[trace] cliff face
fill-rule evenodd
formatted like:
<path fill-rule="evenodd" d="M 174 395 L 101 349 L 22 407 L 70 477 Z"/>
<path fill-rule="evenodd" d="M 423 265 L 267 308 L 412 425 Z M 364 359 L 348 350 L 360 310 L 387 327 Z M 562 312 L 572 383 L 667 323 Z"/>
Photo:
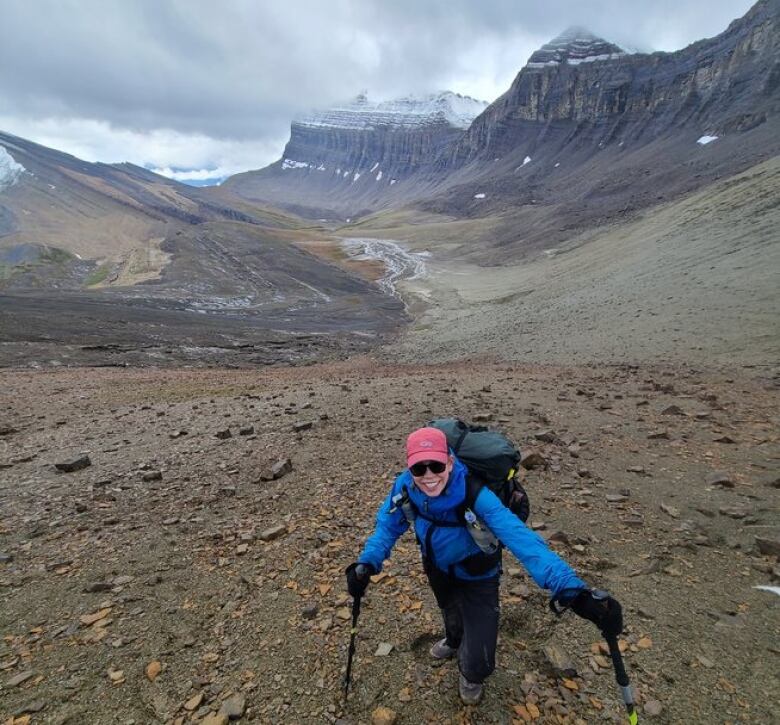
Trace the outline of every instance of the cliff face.
<path fill-rule="evenodd" d="M 603 222 L 690 192 L 724 176 L 735 174 L 780 152 L 780 0 L 759 0 L 745 16 L 733 22 L 723 33 L 673 53 L 633 54 L 581 28 L 571 28 L 534 53 L 506 93 L 486 108 L 450 94 L 428 99 L 426 109 L 408 99 L 394 104 L 370 104 L 363 98 L 350 106 L 296 121 L 282 160 L 265 169 L 236 176 L 224 185 L 247 199 L 267 201 L 310 217 L 353 219 L 366 212 L 407 205 L 456 217 L 503 216 L 511 219 L 505 231 L 477 241 L 481 244 L 539 244 L 564 237 L 571 228 Z M 525 212 L 530 218 L 525 227 L 517 221 Z"/>
<path fill-rule="evenodd" d="M 331 214 L 334 209 L 347 216 L 354 210 L 385 204 L 390 199 L 398 199 L 396 184 L 412 175 L 424 172 L 462 134 L 477 114 L 484 110 L 486 103 L 448 92 L 424 98 L 408 98 L 373 104 L 360 95 L 354 103 L 304 117 L 292 123 L 291 136 L 280 161 L 262 170 L 238 175 L 226 181 L 222 186 L 248 199 L 272 200 L 294 210 L 317 216 Z"/>
<path fill-rule="evenodd" d="M 692 126 L 715 136 L 758 126 L 780 108 L 780 29 L 779 0 L 762 0 L 718 37 L 696 43 L 677 53 L 625 54 L 619 48 L 578 29 L 570 30 L 535 53 L 516 78 L 509 90 L 482 114 L 442 160 L 441 168 L 456 167 L 475 158 L 493 158 L 523 144 L 527 152 L 558 137 L 577 134 L 579 143 L 602 145 L 612 142 L 648 140 Z"/>

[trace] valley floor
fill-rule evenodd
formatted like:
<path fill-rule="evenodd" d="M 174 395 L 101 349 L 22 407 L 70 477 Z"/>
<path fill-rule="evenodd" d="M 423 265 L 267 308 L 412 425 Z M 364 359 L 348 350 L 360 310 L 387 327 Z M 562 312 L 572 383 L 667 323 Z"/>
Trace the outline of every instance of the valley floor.
<path fill-rule="evenodd" d="M 546 363 L 653 363 L 680 362 L 709 366 L 742 364 L 772 367 L 780 364 L 780 159 L 775 158 L 746 172 L 675 203 L 658 208 L 631 222 L 592 230 L 537 259 L 510 267 L 481 267 L 450 261 L 430 262 L 430 275 L 407 282 L 403 287 L 416 321 L 387 353 L 395 360 L 421 363 L 484 357 Z M 411 249 L 437 249 L 416 238 L 408 243 Z"/>
<path fill-rule="evenodd" d="M 528 449 L 539 450 L 549 467 L 526 472 L 534 526 L 590 583 L 611 590 L 626 607 L 626 662 L 639 694 L 642 722 L 770 722 L 779 695 L 780 598 L 754 586 L 778 583 L 778 393 L 757 369 L 707 373 L 688 367 L 467 364 L 389 366 L 357 357 L 345 363 L 255 370 L 70 369 L 2 372 L 0 421 L 0 721 L 28 713 L 34 723 L 198 722 L 229 700 L 248 723 L 366 723 L 379 705 L 393 709 L 398 723 L 623 722 L 618 690 L 593 626 L 570 615 L 556 621 L 545 598 L 510 555 L 505 557 L 498 666 L 479 708 L 462 708 L 457 701 L 457 672 L 452 662 L 436 667 L 426 652 L 441 633 L 438 609 L 423 579 L 414 540 L 401 539 L 381 581 L 371 584 L 359 623 L 353 690 L 346 707 L 339 699 L 350 629 L 343 573 L 370 532 L 374 514 L 402 463 L 402 441 L 409 430 L 436 415 L 486 416 Z M 555 673 L 544 650 L 553 645 L 570 658 L 577 675 Z M 58 474 L 52 465 L 87 451 L 92 465 L 75 472 Z M 289 456 L 293 470 L 277 480 L 262 480 L 269 465 Z M 535 439 L 542 429 L 555 432 L 550 444 Z M 379 643 L 393 645 L 389 655 L 375 655 Z"/>

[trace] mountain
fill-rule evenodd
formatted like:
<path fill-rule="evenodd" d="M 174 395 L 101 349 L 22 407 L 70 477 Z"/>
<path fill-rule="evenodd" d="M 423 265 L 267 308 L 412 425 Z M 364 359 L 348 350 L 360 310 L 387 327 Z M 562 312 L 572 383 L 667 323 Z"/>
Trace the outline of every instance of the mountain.
<path fill-rule="evenodd" d="M 426 227 L 418 232 L 448 244 L 448 254 L 496 264 L 563 244 L 584 229 L 627 218 L 742 171 L 780 153 L 780 0 L 761 0 L 720 34 L 673 53 L 631 54 L 582 28 L 572 28 L 534 52 L 506 92 L 478 115 L 465 130 L 453 129 L 425 154 L 402 154 L 398 145 L 390 146 L 374 171 L 389 167 L 397 183 L 390 188 L 365 180 L 354 181 L 354 168 L 360 159 L 370 171 L 381 152 L 366 154 L 362 136 L 320 126 L 310 133 L 295 123 L 285 159 L 318 163 L 337 147 L 343 179 L 311 167 L 282 169 L 286 161 L 227 181 L 224 185 L 249 199 L 271 201 L 311 216 L 365 219 L 357 234 L 382 226 L 402 239 L 420 219 L 444 221 L 439 230 Z M 465 225 L 459 234 L 457 222 L 477 222 Z"/>
<path fill-rule="evenodd" d="M 620 47 L 596 36 L 586 29 L 574 25 L 532 54 L 527 63 L 526 68 L 540 68 L 561 65 L 559 64 L 577 65 L 581 63 L 615 59 L 626 55 L 626 51 Z"/>
<path fill-rule="evenodd" d="M 269 344 L 279 360 L 295 357 L 312 345 L 310 334 L 351 332 L 367 338 L 396 324 L 403 317 L 402 303 L 382 295 L 374 285 L 294 245 L 302 226 L 300 220 L 271 208 L 249 204 L 221 189 L 197 189 L 129 164 L 93 164 L 6 133 L 0 133 L 0 337 L 4 342 L 0 365 L 32 345 L 53 346 L 55 357 L 62 357 L 58 345 L 105 349 L 115 346 L 132 351 L 149 349 L 154 358 L 165 348 L 181 362 L 181 350 L 221 346 L 266 358 Z M 139 362 L 146 352 L 131 359 Z"/>
<path fill-rule="evenodd" d="M 700 41 L 677 53 L 625 54 L 619 48 L 580 29 L 572 29 L 533 54 L 508 91 L 484 112 L 451 149 L 448 169 L 478 157 L 489 157 L 514 151 L 517 155 L 551 149 L 576 139 L 577 146 L 592 144 L 600 149 L 609 144 L 646 142 L 687 129 L 719 136 L 750 130 L 766 122 L 780 107 L 780 41 L 777 0 L 762 0 L 744 17 L 732 23 L 725 32 L 713 39 Z"/>
<path fill-rule="evenodd" d="M 472 120 L 487 107 L 487 103 L 449 92 L 422 97 L 409 97 L 383 102 L 372 102 L 363 94 L 349 104 L 304 116 L 291 124 L 291 135 L 280 160 L 263 170 L 248 172 L 231 177 L 222 187 L 251 201 L 262 200 L 314 218 L 350 215 L 357 208 L 371 209 L 405 197 L 395 193 L 396 185 L 413 174 L 418 174 L 469 126 Z"/>

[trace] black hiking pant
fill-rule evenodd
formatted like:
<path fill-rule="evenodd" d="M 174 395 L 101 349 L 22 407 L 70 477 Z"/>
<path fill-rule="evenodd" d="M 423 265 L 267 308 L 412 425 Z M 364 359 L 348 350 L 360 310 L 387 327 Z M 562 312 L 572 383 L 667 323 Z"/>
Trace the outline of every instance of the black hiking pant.
<path fill-rule="evenodd" d="M 458 663 L 461 674 L 471 683 L 481 683 L 494 671 L 499 619 L 499 576 L 473 581 L 455 579 L 433 567 L 425 567 L 428 579 L 443 616 L 447 645 L 458 649 Z"/>

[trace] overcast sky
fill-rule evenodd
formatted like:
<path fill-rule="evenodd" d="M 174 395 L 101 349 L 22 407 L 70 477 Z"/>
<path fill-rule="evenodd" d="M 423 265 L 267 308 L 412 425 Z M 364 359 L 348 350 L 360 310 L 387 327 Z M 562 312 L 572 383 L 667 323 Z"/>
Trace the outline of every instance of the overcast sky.
<path fill-rule="evenodd" d="M 748 0 L 437 0 L 180 0 L 0 0 L 0 129 L 93 161 L 127 161 L 155 168 L 192 169 L 191 176 L 220 176 L 266 165 L 280 157 L 293 117 L 312 108 L 327 107 L 367 89 L 371 99 L 382 99 L 448 89 L 491 102 L 505 91 L 534 50 L 570 25 L 583 25 L 608 40 L 644 50 L 677 50 L 700 38 L 716 35 L 753 4 Z"/>

